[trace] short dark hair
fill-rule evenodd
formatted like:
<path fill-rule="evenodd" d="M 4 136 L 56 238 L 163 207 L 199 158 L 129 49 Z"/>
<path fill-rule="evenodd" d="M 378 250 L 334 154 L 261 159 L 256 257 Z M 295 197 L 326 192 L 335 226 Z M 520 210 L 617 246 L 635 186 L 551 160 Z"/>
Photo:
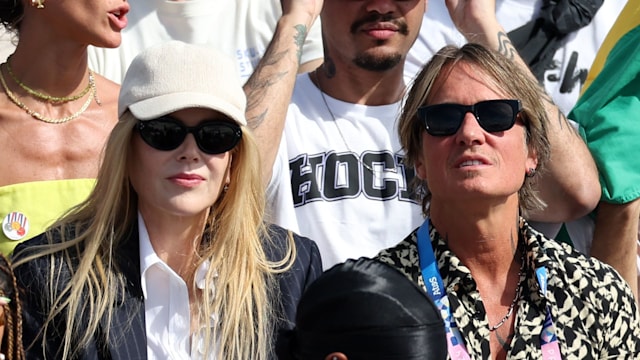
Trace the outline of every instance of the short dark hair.
<path fill-rule="evenodd" d="M 292 331 L 280 331 L 277 348 L 280 359 L 321 359 L 333 352 L 343 352 L 350 360 L 415 359 L 446 359 L 447 351 L 444 323 L 436 306 L 424 291 L 403 274 L 391 266 L 369 258 L 359 258 L 334 266 L 317 279 L 304 293 L 297 308 L 296 326 Z"/>

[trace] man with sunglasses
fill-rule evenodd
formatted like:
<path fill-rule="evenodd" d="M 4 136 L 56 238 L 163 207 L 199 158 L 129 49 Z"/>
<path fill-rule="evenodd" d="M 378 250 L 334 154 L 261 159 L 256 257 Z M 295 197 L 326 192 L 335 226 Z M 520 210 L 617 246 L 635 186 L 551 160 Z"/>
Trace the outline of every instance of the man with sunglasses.
<path fill-rule="evenodd" d="M 543 235 L 532 228 L 525 219 L 532 211 L 544 209 L 544 201 L 536 191 L 538 176 L 544 172 L 552 154 L 549 139 L 548 116 L 544 111 L 544 95 L 536 80 L 507 58 L 478 44 L 470 43 L 460 48 L 448 46 L 440 50 L 419 73 L 408 95 L 398 122 L 399 134 L 407 165 L 416 168 L 416 185 L 420 191 L 425 222 L 398 244 L 381 252 L 378 259 L 395 267 L 423 288 L 438 307 L 446 328 L 449 354 L 452 359 L 637 359 L 640 352 L 640 329 L 639 314 L 631 289 L 613 268 Z"/>
<path fill-rule="evenodd" d="M 298 76 L 287 116 L 283 140 L 273 170 L 269 193 L 272 204 L 281 210 L 275 214 L 277 222 L 294 220 L 300 233 L 315 240 L 321 251 L 325 268 L 349 258 L 374 255 L 383 248 L 391 246 L 399 234 L 407 234 L 422 223 L 420 207 L 410 186 L 415 171 L 404 164 L 395 126 L 405 88 L 403 77 L 403 63 L 419 31 L 426 4 L 425 0 L 344 2 L 337 0 L 325 0 L 321 15 L 325 57 L 323 65 L 311 73 Z M 599 194 L 591 194 L 590 189 L 597 189 L 597 172 L 588 151 L 579 136 L 572 131 L 553 103 L 548 101 L 545 110 L 552 115 L 553 123 L 548 125 L 557 133 L 552 136 L 553 162 L 548 173 L 538 177 L 538 189 L 553 210 L 547 213 L 542 211 L 531 214 L 535 220 L 559 222 L 582 215 L 595 206 Z M 448 4 L 454 21 L 464 34 L 475 34 L 472 40 L 507 54 L 521 66 L 526 67 L 511 44 L 496 19 L 492 1 L 463 1 L 448 0 Z M 579 188 L 568 176 L 576 167 L 583 176 Z M 294 215 L 286 214 L 292 203 Z M 474 109 L 482 117 L 484 108 Z"/>

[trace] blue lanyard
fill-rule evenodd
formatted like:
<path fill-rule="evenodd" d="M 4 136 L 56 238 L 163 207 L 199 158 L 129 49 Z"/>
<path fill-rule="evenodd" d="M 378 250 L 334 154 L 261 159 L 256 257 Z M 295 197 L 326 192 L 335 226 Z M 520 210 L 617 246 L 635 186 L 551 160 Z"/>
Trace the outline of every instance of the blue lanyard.
<path fill-rule="evenodd" d="M 466 360 L 470 358 L 459 330 L 451 313 L 451 310 L 445 287 L 439 271 L 431 243 L 431 237 L 429 231 L 429 218 L 426 218 L 424 222 L 417 231 L 417 243 L 420 267 L 427 292 L 430 297 L 439 309 L 443 318 L 447 335 L 448 349 L 450 357 L 455 360 L 459 359 Z M 541 347 L 543 359 L 548 360 L 560 360 L 561 358 L 555 329 L 551 315 L 550 307 L 547 304 L 545 320 L 541 335 Z M 548 273 L 545 267 L 536 269 L 536 277 L 544 295 L 546 295 Z"/>
<path fill-rule="evenodd" d="M 452 315 L 445 287 L 440 274 L 431 244 L 429 230 L 429 221 L 428 217 L 418 230 L 418 245 L 419 261 L 426 289 L 428 294 L 440 311 L 444 321 L 449 355 L 453 360 L 466 360 L 471 359 L 465 346 L 463 339 Z"/>

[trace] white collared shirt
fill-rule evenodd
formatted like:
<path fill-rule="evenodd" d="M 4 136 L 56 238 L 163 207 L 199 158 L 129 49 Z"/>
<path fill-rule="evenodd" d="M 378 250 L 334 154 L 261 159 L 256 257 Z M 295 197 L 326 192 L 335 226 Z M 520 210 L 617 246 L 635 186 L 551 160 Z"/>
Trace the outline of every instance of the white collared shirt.
<path fill-rule="evenodd" d="M 204 348 L 199 331 L 190 336 L 190 313 L 188 288 L 183 279 L 158 257 L 153 248 L 142 216 L 138 213 L 140 260 L 141 283 L 145 304 L 145 320 L 147 340 L 147 352 L 148 360 L 187 359 L 203 359 Z M 204 288 L 204 275 L 211 264 L 206 261 L 196 272 L 196 283 L 199 288 Z M 213 315 L 210 326 L 215 326 L 215 319 Z M 216 344 L 213 344 L 212 350 L 216 349 Z M 213 355 L 207 359 L 216 359 Z"/>

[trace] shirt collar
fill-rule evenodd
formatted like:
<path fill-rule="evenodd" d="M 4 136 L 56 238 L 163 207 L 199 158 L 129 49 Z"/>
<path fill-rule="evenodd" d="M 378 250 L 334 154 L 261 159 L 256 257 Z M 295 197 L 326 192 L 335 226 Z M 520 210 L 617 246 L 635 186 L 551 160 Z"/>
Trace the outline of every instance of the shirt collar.
<path fill-rule="evenodd" d="M 138 229 L 139 241 L 140 263 L 140 268 L 141 286 L 145 300 L 147 297 L 146 276 L 145 275 L 148 269 L 157 264 L 161 265 L 165 264 L 156 254 L 150 241 L 147 229 L 141 214 L 138 211 Z"/>
<path fill-rule="evenodd" d="M 139 251 L 140 253 L 140 269 L 141 285 L 144 297 L 147 298 L 146 281 L 146 277 L 145 275 L 148 269 L 155 265 L 167 266 L 157 255 L 151 243 L 147 229 L 141 214 L 138 212 Z M 206 260 L 197 268 L 195 275 L 196 286 L 202 290 L 205 288 L 205 276 L 211 265 L 210 260 Z M 210 287 L 213 296 L 215 296 L 215 283 L 211 282 Z M 217 272 L 215 272 L 214 277 L 218 276 Z"/>

